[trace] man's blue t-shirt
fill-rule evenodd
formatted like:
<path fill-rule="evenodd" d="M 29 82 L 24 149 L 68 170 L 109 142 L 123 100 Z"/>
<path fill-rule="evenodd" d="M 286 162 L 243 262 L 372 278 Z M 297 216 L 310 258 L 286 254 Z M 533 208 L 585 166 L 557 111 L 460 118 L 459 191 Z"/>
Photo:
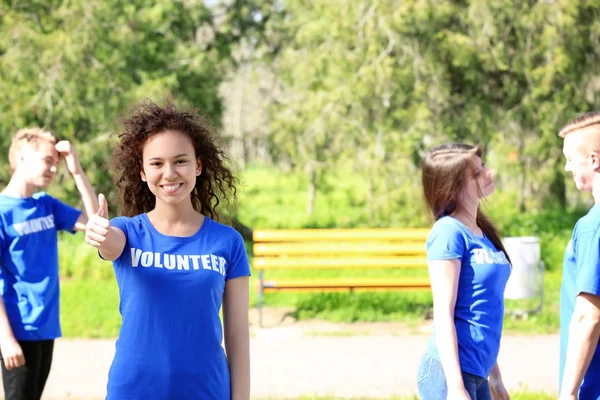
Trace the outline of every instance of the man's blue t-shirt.
<path fill-rule="evenodd" d="M 589 212 L 576 223 L 571 239 L 567 246 L 564 257 L 562 282 L 560 296 L 560 360 L 559 387 L 561 384 L 565 365 L 570 323 L 574 310 L 577 296 L 581 293 L 588 293 L 600 297 L 600 204 L 595 204 Z M 600 399 L 600 350 L 598 345 L 583 380 L 579 393 L 579 399 Z"/>
<path fill-rule="evenodd" d="M 230 378 L 227 359 L 222 345 L 223 335 L 219 313 L 227 280 L 251 275 L 243 240 L 240 234 L 232 228 L 216 222 L 207 217 L 198 232 L 189 237 L 166 236 L 158 232 L 150 222 L 145 213 L 132 218 L 118 217 L 110 223 L 124 232 L 127 240 L 123 253 L 113 264 L 120 293 L 120 309 L 122 324 L 108 381 L 108 400 L 187 399 L 230 400 Z"/>
<path fill-rule="evenodd" d="M 5 306 L 7 315 L 14 335 L 17 340 L 47 340 L 61 337 L 59 318 L 59 284 L 57 231 L 64 230 L 72 232 L 81 211 L 70 206 L 42 192 L 26 198 L 16 198 L 0 194 L 0 290 Z"/>
<path fill-rule="evenodd" d="M 457 336 L 459 363 L 462 371 L 488 379 L 491 368 L 495 365 L 499 351 L 504 313 L 504 290 L 510 274 L 511 267 L 504 253 L 500 250 L 486 237 L 479 237 L 458 220 L 450 216 L 439 218 L 433 226 L 426 243 L 428 261 L 459 259 L 461 264 L 454 315 L 454 320 Z M 434 357 L 439 358 L 435 336 L 430 340 L 428 350 Z"/>

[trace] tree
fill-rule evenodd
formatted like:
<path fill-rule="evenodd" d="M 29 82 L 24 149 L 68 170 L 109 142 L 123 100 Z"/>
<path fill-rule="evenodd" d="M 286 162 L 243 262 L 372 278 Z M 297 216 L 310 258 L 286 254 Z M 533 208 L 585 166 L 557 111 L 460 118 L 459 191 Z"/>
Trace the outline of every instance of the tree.
<path fill-rule="evenodd" d="M 318 178 L 329 169 L 339 169 L 353 159 L 352 166 L 369 177 L 369 203 L 374 224 L 387 223 L 406 206 L 412 206 L 419 192 L 418 164 L 423 151 L 440 142 L 460 141 L 480 144 L 495 166 L 501 167 L 500 180 L 519 195 L 518 207 L 536 209 L 553 202 L 564 206 L 566 202 L 564 176 L 557 165 L 562 164 L 561 142 L 557 135 L 559 127 L 578 113 L 599 107 L 600 99 L 593 88 L 598 86 L 600 14 L 597 1 L 493 3 L 482 0 L 425 2 L 420 0 L 398 1 L 352 1 L 341 7 L 337 2 L 310 2 L 290 0 L 282 3 L 285 12 L 280 19 L 270 21 L 271 30 L 279 32 L 282 48 L 273 66 L 283 94 L 271 107 L 271 132 L 276 154 L 296 167 L 308 170 L 312 184 L 308 191 L 310 205 Z M 506 164 L 510 154 L 515 155 L 515 162 Z M 411 215 L 407 213 L 401 222 L 410 222 Z"/>
<path fill-rule="evenodd" d="M 259 41 L 261 23 L 255 16 L 265 4 L 235 1 L 215 5 L 212 9 L 199 0 L 176 1 L 160 0 L 155 2 L 114 0 L 100 1 L 75 0 L 68 2 L 57 1 L 3 2 L 0 6 L 0 90 L 6 97 L 0 108 L 0 150 L 6 154 L 10 137 L 17 128 L 33 125 L 44 126 L 62 137 L 76 142 L 95 187 L 115 200 L 109 173 L 106 167 L 114 135 L 118 130 L 118 120 L 132 104 L 148 98 L 158 102 L 172 95 L 181 104 L 195 107 L 208 116 L 219 126 L 223 107 L 218 88 L 229 70 L 235 65 L 232 53 L 242 37 L 255 35 Z M 67 196 L 74 202 L 77 196 L 74 186 L 66 184 Z M 8 180 L 8 168 L 0 172 L 2 181 Z"/>

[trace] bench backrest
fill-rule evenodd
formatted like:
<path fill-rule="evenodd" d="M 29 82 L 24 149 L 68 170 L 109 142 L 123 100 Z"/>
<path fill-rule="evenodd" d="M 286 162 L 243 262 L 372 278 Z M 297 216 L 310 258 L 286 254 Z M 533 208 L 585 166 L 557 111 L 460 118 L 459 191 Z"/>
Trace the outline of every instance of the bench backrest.
<path fill-rule="evenodd" d="M 289 268 L 413 268 L 426 266 L 425 242 L 430 229 L 401 229 L 390 228 L 386 229 L 294 229 L 254 230 L 253 237 L 254 268 L 259 270 Z"/>

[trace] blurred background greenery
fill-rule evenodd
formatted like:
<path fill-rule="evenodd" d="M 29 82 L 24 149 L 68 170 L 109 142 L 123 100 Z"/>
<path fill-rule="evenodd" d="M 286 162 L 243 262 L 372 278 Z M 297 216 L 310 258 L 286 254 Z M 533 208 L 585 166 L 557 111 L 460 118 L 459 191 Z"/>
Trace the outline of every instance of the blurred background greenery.
<path fill-rule="evenodd" d="M 494 173 L 498 191 L 483 204 L 505 236 L 539 236 L 547 269 L 545 305 L 541 314 L 521 322 L 508 318 L 506 328 L 535 332 L 557 330 L 561 258 L 575 221 L 591 206 L 591 195 L 578 193 L 564 169 L 559 128 L 580 113 L 600 109 L 600 0 L 502 2 L 397 0 L 209 0 L 158 0 L 153 2 L 114 0 L 7 0 L 0 2 L 0 155 L 6 161 L 0 171 L 0 183 L 5 184 L 11 175 L 6 156 L 11 136 L 21 127 L 40 125 L 75 143 L 94 188 L 107 195 L 113 216 L 119 214 L 118 201 L 108 165 L 111 151 L 120 131 L 119 120 L 133 104 L 149 98 L 160 104 L 170 96 L 181 106 L 193 106 L 213 120 L 242 180 L 235 220 L 246 236 L 254 228 L 331 227 L 422 227 L 430 224 L 421 202 L 419 159 L 429 147 L 451 140 L 480 144 Z M 67 336 L 115 336 L 119 327 L 118 294 L 110 264 L 101 262 L 80 235 L 60 237 L 64 329 Z M 266 297 L 266 305 L 292 305 L 298 318 L 320 317 L 336 320 L 423 320 L 431 305 L 430 293 L 394 293 L 317 295 L 276 294 Z M 49 192 L 73 204 L 80 204 L 73 181 L 63 166 Z"/>

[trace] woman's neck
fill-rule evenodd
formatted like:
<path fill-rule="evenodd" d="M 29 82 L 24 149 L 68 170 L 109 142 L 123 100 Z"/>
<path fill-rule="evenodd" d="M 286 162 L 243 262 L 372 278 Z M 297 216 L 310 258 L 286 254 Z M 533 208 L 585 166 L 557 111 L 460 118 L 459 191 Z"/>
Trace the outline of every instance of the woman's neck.
<path fill-rule="evenodd" d="M 153 226 L 162 234 L 173 236 L 190 236 L 196 233 L 204 223 L 205 217 L 194 209 L 190 201 L 188 204 L 168 204 L 157 202 L 156 207 L 151 211 L 147 213 L 149 219 Z"/>
<path fill-rule="evenodd" d="M 481 228 L 477 225 L 477 215 L 478 207 L 457 207 L 456 211 L 454 212 L 453 216 L 460 221 L 471 230 L 478 235 L 482 234 Z"/>
<path fill-rule="evenodd" d="M 147 214 L 159 220 L 171 223 L 175 223 L 184 221 L 188 221 L 194 217 L 198 212 L 193 207 L 191 201 L 185 203 L 175 204 L 170 204 L 159 202 L 157 201 L 154 209 Z"/>

